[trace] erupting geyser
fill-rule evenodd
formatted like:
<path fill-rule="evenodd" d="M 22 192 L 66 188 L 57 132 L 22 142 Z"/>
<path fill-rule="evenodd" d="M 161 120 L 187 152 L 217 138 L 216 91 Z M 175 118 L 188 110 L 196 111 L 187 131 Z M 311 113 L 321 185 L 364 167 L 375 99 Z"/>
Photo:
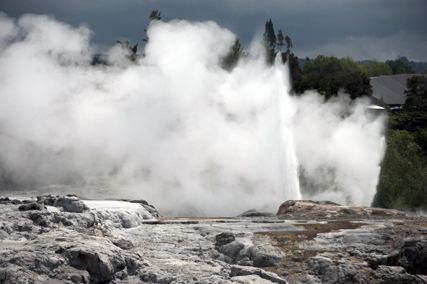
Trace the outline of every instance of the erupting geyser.
<path fill-rule="evenodd" d="M 316 94 L 307 94 L 300 97 L 289 97 L 289 75 L 285 66 L 278 61 L 273 67 L 265 63 L 262 48 L 254 43 L 248 55 L 230 72 L 221 68 L 220 62 L 234 41 L 235 35 L 212 22 L 194 23 L 183 21 L 157 22 L 148 28 L 149 41 L 137 63 L 130 62 L 119 46 L 114 47 L 106 54 L 109 65 L 90 65 L 93 53 L 89 40 L 91 33 L 86 27 L 73 28 L 46 16 L 26 15 L 15 21 L 2 14 L 0 20 L 0 161 L 3 181 L 18 190 L 58 183 L 79 184 L 89 177 L 101 178 L 109 183 L 102 188 L 101 197 L 143 198 L 154 204 L 162 214 L 225 216 L 236 215 L 252 208 L 274 212 L 284 200 L 301 198 L 298 175 L 301 171 L 311 187 L 301 188 L 303 198 L 326 198 L 340 203 L 369 204 L 374 194 L 384 147 L 381 118 L 373 119 L 366 115 L 366 102 L 358 101 L 350 105 L 345 97 L 326 103 Z M 89 188 L 84 186 L 79 194 L 90 196 Z"/>

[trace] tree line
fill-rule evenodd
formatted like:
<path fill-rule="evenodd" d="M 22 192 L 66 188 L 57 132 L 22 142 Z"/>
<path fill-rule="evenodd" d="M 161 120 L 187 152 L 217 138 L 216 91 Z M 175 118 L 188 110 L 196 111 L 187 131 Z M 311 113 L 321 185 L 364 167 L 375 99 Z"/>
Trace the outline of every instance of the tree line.
<path fill-rule="evenodd" d="M 419 209 L 427 210 L 427 77 L 418 75 L 412 77 L 407 80 L 406 100 L 402 110 L 398 111 L 392 111 L 384 104 L 388 114 L 387 148 L 381 169 L 379 182 L 377 188 L 377 192 L 371 205 L 379 207 L 416 210 Z"/>

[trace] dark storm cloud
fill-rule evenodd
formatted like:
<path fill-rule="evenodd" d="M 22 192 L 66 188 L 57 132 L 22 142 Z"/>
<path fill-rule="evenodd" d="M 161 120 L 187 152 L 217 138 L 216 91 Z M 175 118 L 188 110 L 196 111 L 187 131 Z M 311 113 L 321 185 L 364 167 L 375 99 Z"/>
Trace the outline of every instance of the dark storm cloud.
<path fill-rule="evenodd" d="M 393 59 L 398 55 L 407 56 L 412 60 L 427 60 L 427 33 L 425 15 L 427 11 L 427 1 L 421 0 L 404 1 L 396 0 L 361 1 L 349 0 L 327 0 L 321 1 L 303 0 L 295 1 L 219 0 L 213 1 L 179 0 L 148 1 L 140 0 L 123 1 L 111 0 L 74 1 L 68 0 L 62 1 L 52 0 L 40 1 L 18 0 L 2 0 L 0 8 L 10 16 L 15 17 L 28 13 L 53 15 L 56 19 L 76 26 L 86 23 L 94 32 L 93 42 L 105 45 L 113 45 L 117 39 L 124 38 L 141 45 L 145 34 L 143 30 L 148 26 L 148 14 L 155 9 L 162 11 L 163 20 L 184 19 L 192 21 L 216 21 L 221 26 L 229 29 L 237 35 L 245 45 L 249 45 L 254 38 L 261 37 L 266 20 L 272 19 L 276 31 L 280 29 L 293 40 L 294 47 L 293 51 L 300 57 L 314 57 L 319 54 L 342 56 L 352 56 L 356 59 L 378 58 L 382 60 Z"/>

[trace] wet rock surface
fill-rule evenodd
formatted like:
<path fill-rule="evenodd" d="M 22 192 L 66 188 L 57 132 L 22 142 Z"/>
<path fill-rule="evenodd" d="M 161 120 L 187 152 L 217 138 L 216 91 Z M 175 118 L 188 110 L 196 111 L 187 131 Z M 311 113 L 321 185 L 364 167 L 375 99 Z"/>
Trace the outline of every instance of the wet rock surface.
<path fill-rule="evenodd" d="M 235 218 L 164 218 L 146 201 L 116 200 L 82 200 L 74 195 L 44 195 L 25 199 L 6 197 L 0 197 L 0 283 L 223 283 L 427 283 L 427 218 L 398 211 L 377 208 L 340 206 L 331 202 L 287 201 L 280 208 L 277 215 L 259 214 L 253 211 Z"/>

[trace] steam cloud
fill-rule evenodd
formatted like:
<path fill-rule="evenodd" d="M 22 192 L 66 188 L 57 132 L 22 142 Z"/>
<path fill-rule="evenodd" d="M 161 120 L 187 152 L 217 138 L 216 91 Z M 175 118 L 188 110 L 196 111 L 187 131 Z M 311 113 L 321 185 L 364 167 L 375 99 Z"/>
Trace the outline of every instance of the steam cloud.
<path fill-rule="evenodd" d="M 94 51 L 90 43 L 91 31 L 85 27 L 74 28 L 46 16 L 26 15 L 16 20 L 0 13 L 0 159 L 3 183 L 11 180 L 14 185 L 28 190 L 56 183 L 80 184 L 94 177 L 108 181 L 108 185 L 101 190 L 102 197 L 145 198 L 163 212 L 174 214 L 203 214 L 211 216 L 232 216 L 252 208 L 274 212 L 283 201 L 301 196 L 295 183 L 299 163 L 302 175 L 309 181 L 302 190 L 303 198 L 332 200 L 344 204 L 369 205 L 374 195 L 379 173 L 379 165 L 384 152 L 383 119 L 371 117 L 366 110 L 367 102 L 362 100 L 350 105 L 346 97 L 324 103 L 319 95 L 312 93 L 299 97 L 289 97 L 288 73 L 284 64 L 266 66 L 261 49 L 254 43 L 249 55 L 231 73 L 220 68 L 220 58 L 226 55 L 236 36 L 212 22 L 194 23 L 183 21 L 157 22 L 148 28 L 149 41 L 144 51 L 145 56 L 136 64 L 129 62 L 119 45 L 111 48 L 107 55 L 110 65 L 90 65 Z M 90 196 L 88 185 L 82 195 Z"/>

